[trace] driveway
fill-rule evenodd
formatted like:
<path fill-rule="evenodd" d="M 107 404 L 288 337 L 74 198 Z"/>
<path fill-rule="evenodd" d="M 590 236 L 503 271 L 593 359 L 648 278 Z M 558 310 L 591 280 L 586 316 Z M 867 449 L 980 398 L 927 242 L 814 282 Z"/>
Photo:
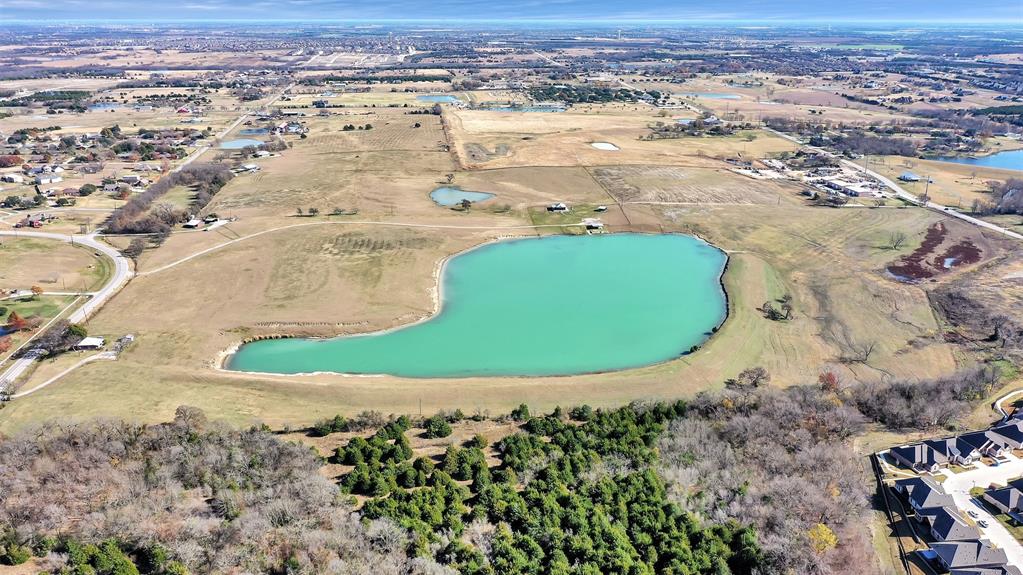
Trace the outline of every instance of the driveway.
<path fill-rule="evenodd" d="M 1018 567 L 1023 568 L 1023 545 L 1010 534 L 1001 523 L 990 514 L 983 505 L 973 500 L 969 492 L 974 487 L 987 488 L 990 484 L 1005 485 L 1011 480 L 1023 476 L 1023 459 L 1009 455 L 1009 461 L 995 466 L 988 466 L 978 462 L 974 468 L 958 473 L 946 470 L 942 472 L 946 478 L 942 484 L 946 492 L 951 495 L 957 506 L 963 512 L 972 511 L 976 513 L 978 520 L 987 521 L 988 527 L 979 527 L 984 537 L 1006 552 L 1009 562 Z"/>

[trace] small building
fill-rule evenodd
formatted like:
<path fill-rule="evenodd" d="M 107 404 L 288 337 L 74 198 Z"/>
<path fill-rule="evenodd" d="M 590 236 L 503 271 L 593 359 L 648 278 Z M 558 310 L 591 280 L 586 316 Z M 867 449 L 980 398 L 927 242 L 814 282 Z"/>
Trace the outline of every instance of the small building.
<path fill-rule="evenodd" d="M 41 174 L 36 176 L 35 181 L 36 184 L 39 185 L 57 183 L 64 181 L 62 177 L 50 174 Z"/>
<path fill-rule="evenodd" d="M 95 350 L 102 349 L 106 343 L 104 338 L 100 337 L 89 336 L 82 339 L 79 343 L 74 346 L 76 350 L 84 351 L 89 350 Z"/>
<path fill-rule="evenodd" d="M 604 223 L 600 219 L 594 218 L 587 218 L 582 221 L 586 230 L 600 230 L 604 228 Z"/>
<path fill-rule="evenodd" d="M 12 173 L 8 174 L 4 174 L 0 177 L 0 181 L 8 183 L 15 183 L 19 184 L 24 182 L 24 177 L 19 174 Z"/>
<path fill-rule="evenodd" d="M 918 182 L 922 179 L 912 172 L 906 171 L 901 174 L 898 179 L 904 182 Z"/>
<path fill-rule="evenodd" d="M 569 207 L 563 203 L 559 202 L 547 206 L 547 211 L 550 212 L 563 213 L 569 211 Z"/>
<path fill-rule="evenodd" d="M 184 228 L 193 229 L 199 228 L 202 224 L 201 220 L 197 218 L 192 218 L 182 225 Z"/>

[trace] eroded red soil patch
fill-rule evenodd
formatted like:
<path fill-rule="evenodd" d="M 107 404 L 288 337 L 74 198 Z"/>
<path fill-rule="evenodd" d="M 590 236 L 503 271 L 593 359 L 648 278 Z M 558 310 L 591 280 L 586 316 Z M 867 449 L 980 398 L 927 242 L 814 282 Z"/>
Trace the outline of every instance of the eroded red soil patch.
<path fill-rule="evenodd" d="M 976 246 L 971 239 L 963 239 L 946 247 L 938 253 L 941 247 L 947 240 L 948 231 L 943 223 L 937 222 L 930 227 L 921 245 L 910 254 L 887 267 L 887 271 L 899 281 L 914 282 L 932 278 L 955 267 L 980 262 L 982 255 L 982 250 Z M 936 256 L 929 260 L 932 254 Z"/>

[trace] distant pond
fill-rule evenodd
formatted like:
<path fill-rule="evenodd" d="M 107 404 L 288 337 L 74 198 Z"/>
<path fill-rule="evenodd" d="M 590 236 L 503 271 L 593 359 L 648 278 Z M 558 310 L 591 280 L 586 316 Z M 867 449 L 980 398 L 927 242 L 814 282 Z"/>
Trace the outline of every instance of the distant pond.
<path fill-rule="evenodd" d="M 727 258 L 722 251 L 692 236 L 624 233 L 592 236 L 558 236 L 502 241 L 485 245 L 449 259 L 440 274 L 440 312 L 421 322 L 387 331 L 325 339 L 300 338 L 263 340 L 245 344 L 227 360 L 226 368 L 239 371 L 290 374 L 329 372 L 353 374 L 383 374 L 419 378 L 487 376 L 547 376 L 623 370 L 670 360 L 705 342 L 726 317 L 726 298 L 720 280 Z"/>
<path fill-rule="evenodd" d="M 248 146 L 253 146 L 257 147 L 264 144 L 264 142 L 260 140 L 242 138 L 240 139 L 226 140 L 221 142 L 220 149 L 224 149 L 233 150 L 242 149 Z"/>
<path fill-rule="evenodd" d="M 439 95 L 421 95 L 417 96 L 417 100 L 426 102 L 439 103 L 456 103 L 461 101 L 458 97 L 451 95 L 437 94 Z"/>
<path fill-rule="evenodd" d="M 686 97 L 709 99 L 716 99 L 737 100 L 742 98 L 739 94 L 729 93 L 683 93 L 682 95 Z"/>
<path fill-rule="evenodd" d="M 468 191 L 455 187 L 440 187 L 430 192 L 430 198 L 437 204 L 441 206 L 454 206 L 460 204 L 462 200 L 468 200 L 472 202 L 481 202 L 489 199 L 495 197 L 495 194 L 483 192 Z"/>
<path fill-rule="evenodd" d="M 933 159 L 937 161 L 947 162 L 993 168 L 1023 171 L 1023 149 L 1018 150 L 1004 151 L 988 155 L 973 157 L 938 157 Z"/>

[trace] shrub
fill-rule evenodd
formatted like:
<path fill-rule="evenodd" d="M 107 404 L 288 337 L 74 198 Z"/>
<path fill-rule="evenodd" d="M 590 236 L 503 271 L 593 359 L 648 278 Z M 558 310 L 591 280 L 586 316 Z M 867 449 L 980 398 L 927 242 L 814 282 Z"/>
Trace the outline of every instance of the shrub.
<path fill-rule="evenodd" d="M 431 438 L 441 438 L 446 437 L 451 434 L 452 430 L 451 426 L 442 415 L 436 415 L 427 419 L 424 423 L 424 427 L 426 431 L 426 437 Z"/>

